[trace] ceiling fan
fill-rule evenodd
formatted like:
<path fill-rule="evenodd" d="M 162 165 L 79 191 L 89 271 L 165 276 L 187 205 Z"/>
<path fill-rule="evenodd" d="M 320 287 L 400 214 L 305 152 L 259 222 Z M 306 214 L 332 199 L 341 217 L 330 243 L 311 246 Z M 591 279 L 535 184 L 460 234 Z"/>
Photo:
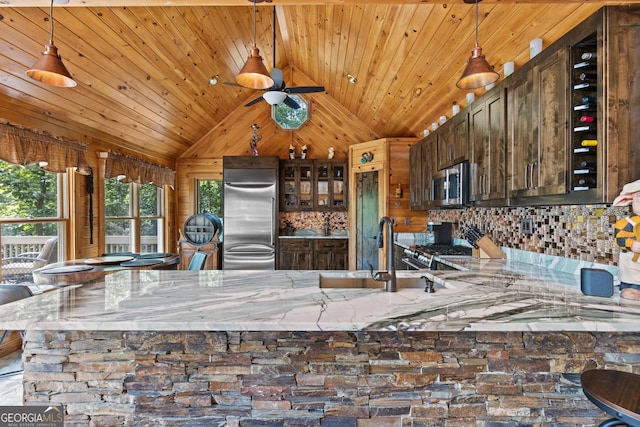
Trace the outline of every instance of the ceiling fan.
<path fill-rule="evenodd" d="M 292 94 L 298 94 L 324 92 L 325 90 L 324 86 L 303 86 L 287 87 L 283 79 L 283 75 L 282 70 L 275 67 L 276 61 L 276 15 L 274 6 L 273 20 L 274 36 L 274 51 L 273 58 L 274 66 L 271 71 L 270 75 L 274 82 L 273 86 L 264 90 L 265 92 L 260 96 L 252 100 L 245 104 L 246 108 L 264 100 L 272 106 L 283 103 L 293 109 L 299 109 L 300 105 L 292 98 L 287 95 Z M 223 82 L 226 84 L 240 86 L 238 84 L 230 82 Z"/>
<path fill-rule="evenodd" d="M 316 93 L 325 91 L 324 86 L 298 86 L 287 88 L 283 79 L 282 70 L 274 67 L 271 71 L 270 75 L 274 81 L 274 85 L 270 88 L 265 90 L 265 93 L 245 104 L 246 107 L 253 105 L 263 100 L 264 100 L 271 105 L 278 105 L 283 103 L 293 109 L 299 109 L 300 107 L 298 103 L 292 98 L 287 95 L 292 94 Z"/>

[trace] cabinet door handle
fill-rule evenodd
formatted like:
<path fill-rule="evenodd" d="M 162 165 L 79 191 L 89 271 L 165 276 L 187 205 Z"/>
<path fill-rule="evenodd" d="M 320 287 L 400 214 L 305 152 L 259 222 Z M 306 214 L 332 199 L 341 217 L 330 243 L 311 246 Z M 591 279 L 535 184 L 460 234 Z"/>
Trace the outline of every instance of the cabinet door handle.
<path fill-rule="evenodd" d="M 535 182 L 534 184 L 534 166 L 536 162 L 532 162 L 530 168 L 530 178 L 531 188 L 536 188 L 537 186 Z"/>
<path fill-rule="evenodd" d="M 526 165 L 525 163 L 524 178 L 524 188 L 527 189 L 529 188 L 528 179 L 529 167 L 529 163 L 527 163 Z"/>

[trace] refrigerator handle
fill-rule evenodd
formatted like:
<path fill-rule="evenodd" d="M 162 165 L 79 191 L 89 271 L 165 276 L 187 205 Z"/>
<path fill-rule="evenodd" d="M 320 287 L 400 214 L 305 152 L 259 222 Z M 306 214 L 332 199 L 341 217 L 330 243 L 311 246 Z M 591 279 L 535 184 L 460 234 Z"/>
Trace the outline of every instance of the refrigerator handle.
<path fill-rule="evenodd" d="M 278 225 L 276 222 L 276 216 L 277 212 L 276 211 L 276 206 L 275 199 L 273 196 L 271 199 L 272 214 L 272 218 L 271 225 L 272 223 L 271 232 L 271 246 L 275 248 L 275 230 Z"/>

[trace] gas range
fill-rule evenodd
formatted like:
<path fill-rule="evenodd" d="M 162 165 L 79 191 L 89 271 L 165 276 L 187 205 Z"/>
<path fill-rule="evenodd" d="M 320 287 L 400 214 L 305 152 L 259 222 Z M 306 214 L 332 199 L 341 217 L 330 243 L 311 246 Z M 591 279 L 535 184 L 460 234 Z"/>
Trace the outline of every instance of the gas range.
<path fill-rule="evenodd" d="M 404 249 L 404 253 L 405 257 L 401 260 L 411 269 L 428 269 L 435 270 L 442 267 L 441 263 L 434 262 L 434 256 L 441 258 L 445 258 L 449 256 L 472 256 L 472 248 L 470 247 L 459 245 L 433 244 L 429 245 L 419 245 L 410 248 Z"/>

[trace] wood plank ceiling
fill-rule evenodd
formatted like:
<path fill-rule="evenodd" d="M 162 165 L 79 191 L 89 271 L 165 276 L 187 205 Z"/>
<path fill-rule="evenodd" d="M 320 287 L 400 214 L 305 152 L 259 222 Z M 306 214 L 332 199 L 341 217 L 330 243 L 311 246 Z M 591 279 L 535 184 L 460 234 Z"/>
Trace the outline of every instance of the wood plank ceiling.
<path fill-rule="evenodd" d="M 253 6 L 246 1 L 191 0 L 176 2 L 153 0 L 70 0 L 69 5 L 54 5 L 54 42 L 78 86 L 72 89 L 50 87 L 25 77 L 25 71 L 36 61 L 49 37 L 48 0 L 3 0 L 0 9 L 0 118 L 77 140 L 104 142 L 124 152 L 169 165 L 227 117 L 262 92 L 222 84 L 210 85 L 208 80 L 215 75 L 219 82 L 231 81 L 244 63 L 253 39 Z M 309 97 L 327 97 L 354 114 L 380 137 L 417 136 L 442 114 L 450 116 L 453 101 L 464 106 L 464 92 L 454 87 L 473 46 L 475 34 L 475 6 L 456 0 L 448 3 L 357 1 L 276 1 L 257 5 L 257 43 L 268 69 L 274 66 L 274 15 L 276 19 L 276 67 L 291 68 L 327 90 Z M 517 67 L 529 59 L 529 40 L 541 36 L 546 46 L 605 4 L 628 4 L 633 2 L 542 2 L 533 0 L 525 5 L 515 1 L 488 0 L 480 3 L 479 42 L 490 63 L 501 73 L 504 62 L 515 61 Z M 347 74 L 357 76 L 357 85 L 348 83 Z"/>

